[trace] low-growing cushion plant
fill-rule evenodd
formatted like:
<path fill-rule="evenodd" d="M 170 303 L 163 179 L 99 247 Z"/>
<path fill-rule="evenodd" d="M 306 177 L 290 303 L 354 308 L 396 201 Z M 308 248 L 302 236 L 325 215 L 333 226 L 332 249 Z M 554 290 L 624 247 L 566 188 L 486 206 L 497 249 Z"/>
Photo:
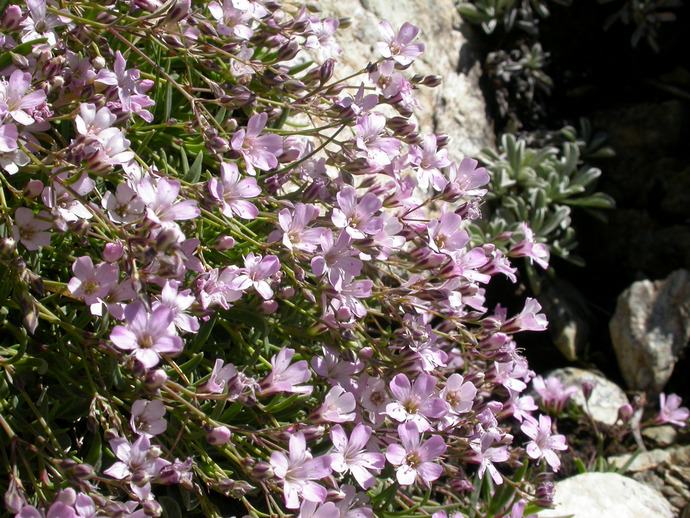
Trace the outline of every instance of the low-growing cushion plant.
<path fill-rule="evenodd" d="M 298 2 L 263 0 L 186 1 L 126 0 L 52 2 L 30 0 L 20 6 L 4 2 L 0 27 L 0 229 L 0 460 L 6 509 L 19 517 L 172 516 L 506 516 L 518 517 L 550 502 L 552 483 L 541 474 L 558 470 L 565 440 L 525 392 L 534 375 L 513 338 L 517 332 L 543 330 L 547 323 L 535 299 L 511 309 L 486 304 L 485 291 L 495 275 L 516 279 L 511 257 L 529 257 L 545 267 L 549 255 L 524 220 L 518 238 L 502 244 L 472 237 L 469 231 L 492 187 L 488 172 L 471 159 L 450 160 L 448 139 L 417 126 L 415 91 L 438 84 L 439 77 L 414 75 L 410 69 L 424 48 L 415 25 L 394 27 L 382 20 L 375 54 L 354 73 L 342 72 L 335 34 L 345 20 L 325 17 Z"/>

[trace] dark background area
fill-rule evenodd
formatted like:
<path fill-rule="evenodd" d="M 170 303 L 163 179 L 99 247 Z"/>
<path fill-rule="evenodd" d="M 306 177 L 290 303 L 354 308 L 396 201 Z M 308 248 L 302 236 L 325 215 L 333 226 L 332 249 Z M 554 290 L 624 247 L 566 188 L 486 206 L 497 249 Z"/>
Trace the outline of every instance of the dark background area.
<path fill-rule="evenodd" d="M 575 1 L 570 7 L 549 3 L 550 17 L 540 20 L 538 41 L 550 56 L 544 71 L 554 80 L 551 95 L 539 94 L 535 98 L 534 112 L 542 114 L 535 120 L 525 122 L 522 131 L 556 130 L 567 124 L 576 125 L 580 117 L 589 119 L 594 130 L 604 131 L 616 157 L 591 162 L 603 172 L 596 189 L 615 198 L 617 208 L 606 212 L 607 223 L 578 210 L 572 212 L 579 243 L 577 252 L 587 263 L 583 268 L 555 258 L 551 262 L 558 276 L 571 284 L 586 300 L 589 328 L 589 345 L 581 360 L 570 364 L 556 349 L 547 335 L 534 333 L 521 341 L 532 366 L 539 372 L 571 364 L 589 368 L 595 367 L 624 387 L 610 340 L 608 325 L 620 293 L 638 279 L 660 280 L 679 268 L 690 269 L 690 5 L 674 9 L 677 21 L 662 24 L 658 34 L 659 51 L 654 51 L 643 38 L 634 48 L 630 40 L 634 27 L 617 22 L 604 31 L 605 20 L 619 7 L 619 1 L 603 5 L 591 0 Z M 686 357 L 677 364 L 665 391 L 679 393 L 686 401 L 690 396 L 690 358 Z M 486 36 L 484 53 L 518 44 L 525 35 L 515 28 L 508 33 Z M 500 136 L 503 126 L 489 91 L 487 97 Z"/>

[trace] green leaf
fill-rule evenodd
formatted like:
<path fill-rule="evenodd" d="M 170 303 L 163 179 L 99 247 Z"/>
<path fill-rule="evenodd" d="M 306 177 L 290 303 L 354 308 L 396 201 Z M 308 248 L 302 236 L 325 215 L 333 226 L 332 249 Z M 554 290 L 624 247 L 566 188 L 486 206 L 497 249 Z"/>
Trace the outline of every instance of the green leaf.
<path fill-rule="evenodd" d="M 615 207 L 615 200 L 610 196 L 604 193 L 598 192 L 591 195 L 584 197 L 563 200 L 563 203 L 573 206 L 604 209 L 611 209 Z"/>
<path fill-rule="evenodd" d="M 166 89 L 165 105 L 164 114 L 164 123 L 171 119 L 172 108 L 173 88 L 171 82 L 167 82 Z"/>
<path fill-rule="evenodd" d="M 186 176 L 185 179 L 191 183 L 195 183 L 198 182 L 201 176 L 203 161 L 203 151 L 200 151 L 197 155 Z"/>
<path fill-rule="evenodd" d="M 96 472 L 100 471 L 102 462 L 103 453 L 101 433 L 97 432 L 91 435 L 92 439 L 87 455 L 85 457 L 85 462 L 93 466 Z"/>
<path fill-rule="evenodd" d="M 580 474 L 587 473 L 587 468 L 583 461 L 579 458 L 577 456 L 574 460 L 575 467 L 579 475 Z"/>
<path fill-rule="evenodd" d="M 183 517 L 181 508 L 173 498 L 166 496 L 159 496 L 158 500 L 161 505 L 163 509 L 163 517 L 168 518 L 181 518 Z"/>

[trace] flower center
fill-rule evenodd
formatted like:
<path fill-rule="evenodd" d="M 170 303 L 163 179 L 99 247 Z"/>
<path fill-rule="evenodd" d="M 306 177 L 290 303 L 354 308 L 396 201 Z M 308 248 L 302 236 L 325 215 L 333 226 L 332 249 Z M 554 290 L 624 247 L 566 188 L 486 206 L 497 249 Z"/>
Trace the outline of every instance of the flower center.
<path fill-rule="evenodd" d="M 413 451 L 413 452 L 408 453 L 406 457 L 406 463 L 413 468 L 415 468 L 420 465 L 422 461 L 417 451 Z"/>

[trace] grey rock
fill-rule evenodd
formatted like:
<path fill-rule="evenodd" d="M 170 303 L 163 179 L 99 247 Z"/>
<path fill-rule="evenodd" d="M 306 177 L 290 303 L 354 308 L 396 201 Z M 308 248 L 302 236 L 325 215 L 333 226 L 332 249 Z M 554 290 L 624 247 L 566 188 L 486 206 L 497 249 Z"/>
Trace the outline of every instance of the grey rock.
<path fill-rule="evenodd" d="M 655 449 L 636 454 L 626 454 L 614 456 L 608 459 L 609 463 L 619 469 L 623 469 L 627 463 L 626 473 L 633 473 L 652 470 L 661 465 L 668 462 L 672 459 L 672 454 L 671 450 Z"/>
<path fill-rule="evenodd" d="M 663 447 L 669 446 L 677 441 L 678 434 L 677 430 L 671 425 L 663 425 L 659 426 L 655 426 L 643 429 L 642 432 L 642 436 L 646 439 L 648 439 L 658 446 Z"/>
<path fill-rule="evenodd" d="M 618 409 L 629 401 L 623 390 L 614 383 L 596 372 L 570 367 L 552 371 L 549 375 L 557 377 L 565 386 L 574 386 L 580 389 L 573 395 L 572 400 L 579 408 L 585 409 L 585 401 L 582 387 L 585 382 L 592 383 L 593 389 L 588 404 L 589 413 L 594 421 L 611 426 L 618 420 Z"/>
<path fill-rule="evenodd" d="M 397 0 L 393 3 L 389 0 L 322 0 L 318 5 L 324 14 L 339 17 L 350 17 L 352 26 L 341 30 L 338 40 L 344 50 L 341 61 L 347 66 L 336 73 L 341 77 L 358 70 L 380 57 L 375 49 L 376 42 L 381 40 L 378 28 L 379 20 L 386 19 L 393 25 L 395 30 L 407 21 L 422 29 L 418 39 L 426 44 L 426 51 L 409 69 L 409 74 L 434 74 L 443 77 L 443 83 L 437 88 L 420 87 L 417 96 L 420 106 L 416 113 L 420 125 L 427 132 L 445 133 L 450 136 L 449 155 L 456 159 L 477 154 L 482 148 L 494 146 L 494 134 L 491 122 L 487 118 L 485 102 L 479 86 L 481 67 L 465 34 L 473 34 L 473 29 L 462 22 L 452 0 Z"/>
<path fill-rule="evenodd" d="M 632 479 L 615 473 L 598 473 L 592 472 L 582 474 L 557 482 L 555 488 L 554 509 L 539 512 L 539 518 L 551 518 L 569 516 L 576 518 L 672 518 L 675 514 L 667 499 L 656 490 Z"/>
<path fill-rule="evenodd" d="M 654 282 L 646 280 L 634 283 L 619 296 L 615 313 L 609 324 L 611 338 L 622 374 L 629 388 L 635 390 L 645 390 L 657 393 L 661 391 L 671 375 L 678 358 L 690 339 L 690 275 L 687 270 L 676 270 L 664 280 Z"/>

